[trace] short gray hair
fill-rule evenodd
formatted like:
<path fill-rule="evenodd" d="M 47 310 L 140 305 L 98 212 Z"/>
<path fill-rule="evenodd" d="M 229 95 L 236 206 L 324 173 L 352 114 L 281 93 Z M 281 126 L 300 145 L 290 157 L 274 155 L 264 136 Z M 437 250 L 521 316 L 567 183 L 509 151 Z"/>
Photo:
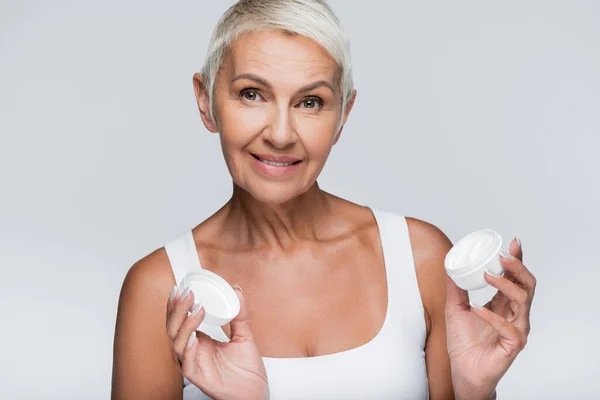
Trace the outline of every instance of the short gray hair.
<path fill-rule="evenodd" d="M 209 99 L 209 110 L 211 119 L 216 122 L 214 115 L 214 92 L 216 76 L 224 61 L 232 42 L 242 34 L 254 31 L 282 31 L 303 36 L 313 40 L 327 51 L 336 62 L 340 70 L 340 85 L 342 97 L 342 112 L 340 116 L 341 123 L 346 106 L 351 97 L 354 90 L 351 61 L 350 43 L 344 30 L 339 20 L 325 0 L 239 0 L 224 13 L 214 29 L 209 45 L 206 59 L 201 74 Z"/>

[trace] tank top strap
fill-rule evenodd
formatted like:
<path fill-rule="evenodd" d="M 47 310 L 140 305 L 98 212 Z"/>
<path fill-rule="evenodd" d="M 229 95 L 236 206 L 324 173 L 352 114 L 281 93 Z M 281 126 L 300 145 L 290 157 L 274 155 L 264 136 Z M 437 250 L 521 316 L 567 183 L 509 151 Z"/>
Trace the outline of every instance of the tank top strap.
<path fill-rule="evenodd" d="M 379 227 L 386 272 L 388 292 L 388 321 L 395 331 L 400 330 L 406 335 L 415 335 L 414 339 L 425 347 L 426 331 L 423 306 L 418 284 L 407 221 L 404 216 L 396 213 L 372 209 Z"/>
<path fill-rule="evenodd" d="M 179 287 L 183 278 L 189 273 L 202 268 L 199 258 L 192 231 L 188 230 L 183 234 L 179 236 L 164 246 L 169 259 L 175 280 Z M 197 328 L 197 330 L 205 333 L 214 339 L 222 342 L 229 341 L 229 339 L 221 327 L 208 325 L 203 321 Z M 187 379 L 184 379 L 184 386 L 188 384 Z"/>
<path fill-rule="evenodd" d="M 189 273 L 201 267 L 199 258 L 193 236 L 192 231 L 188 230 L 164 246 L 175 278 L 176 284 L 179 285 L 184 277 Z"/>

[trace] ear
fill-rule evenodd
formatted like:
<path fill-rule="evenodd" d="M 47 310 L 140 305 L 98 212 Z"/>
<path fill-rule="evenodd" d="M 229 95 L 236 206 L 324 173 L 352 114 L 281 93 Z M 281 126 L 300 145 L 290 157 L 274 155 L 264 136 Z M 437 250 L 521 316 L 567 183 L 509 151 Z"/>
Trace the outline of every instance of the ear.
<path fill-rule="evenodd" d="M 195 95 L 197 103 L 203 123 L 208 130 L 213 133 L 218 133 L 219 130 L 216 122 L 211 119 L 209 105 L 209 96 L 204 83 L 202 77 L 199 73 L 195 73 L 193 77 L 193 83 Z"/>
<path fill-rule="evenodd" d="M 334 140 L 334 145 L 337 143 L 341 135 L 344 126 L 352 109 L 356 99 L 357 91 L 353 89 L 353 92 L 349 100 L 346 105 L 346 108 L 344 112 L 343 120 L 341 124 L 341 126 Z"/>

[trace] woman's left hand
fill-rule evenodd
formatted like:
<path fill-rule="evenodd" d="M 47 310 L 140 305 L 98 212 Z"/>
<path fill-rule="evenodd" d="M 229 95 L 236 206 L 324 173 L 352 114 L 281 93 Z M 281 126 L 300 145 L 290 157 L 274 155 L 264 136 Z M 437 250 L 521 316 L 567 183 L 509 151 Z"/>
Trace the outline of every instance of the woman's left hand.
<path fill-rule="evenodd" d="M 497 294 L 483 307 L 469 303 L 467 292 L 461 289 L 447 276 L 447 289 L 446 322 L 448 350 L 451 362 L 452 379 L 457 399 L 487 399 L 492 396 L 499 381 L 506 372 L 516 357 L 525 346 L 530 329 L 530 312 L 536 284 L 536 279 L 522 263 L 523 258 L 522 249 L 514 239 L 509 246 L 510 255 L 504 251 L 500 259 L 505 272 L 503 276 L 492 276 L 485 273 L 485 280 L 492 286 L 498 289 Z"/>

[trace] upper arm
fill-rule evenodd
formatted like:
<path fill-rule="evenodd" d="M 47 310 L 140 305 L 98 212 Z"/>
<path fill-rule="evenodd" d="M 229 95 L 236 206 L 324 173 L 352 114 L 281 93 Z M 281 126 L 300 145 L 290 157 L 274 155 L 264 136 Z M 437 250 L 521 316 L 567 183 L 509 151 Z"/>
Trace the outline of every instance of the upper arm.
<path fill-rule="evenodd" d="M 127 274 L 122 287 L 119 302 L 114 341 L 112 393 L 112 399 L 146 399 L 150 398 L 175 399 L 182 399 L 182 377 L 176 357 L 172 349 L 172 343 L 166 332 L 166 305 L 170 291 L 175 282 L 164 249 L 159 249 L 133 265 Z"/>
<path fill-rule="evenodd" d="M 407 218 L 411 243 L 421 298 L 425 309 L 425 316 L 427 328 L 427 337 L 425 347 L 425 354 L 430 396 L 431 400 L 440 399 L 454 399 L 450 363 L 447 347 L 445 316 L 446 294 L 446 275 L 444 267 L 444 259 L 452 244 L 443 232 L 432 224 L 413 218 Z"/>

